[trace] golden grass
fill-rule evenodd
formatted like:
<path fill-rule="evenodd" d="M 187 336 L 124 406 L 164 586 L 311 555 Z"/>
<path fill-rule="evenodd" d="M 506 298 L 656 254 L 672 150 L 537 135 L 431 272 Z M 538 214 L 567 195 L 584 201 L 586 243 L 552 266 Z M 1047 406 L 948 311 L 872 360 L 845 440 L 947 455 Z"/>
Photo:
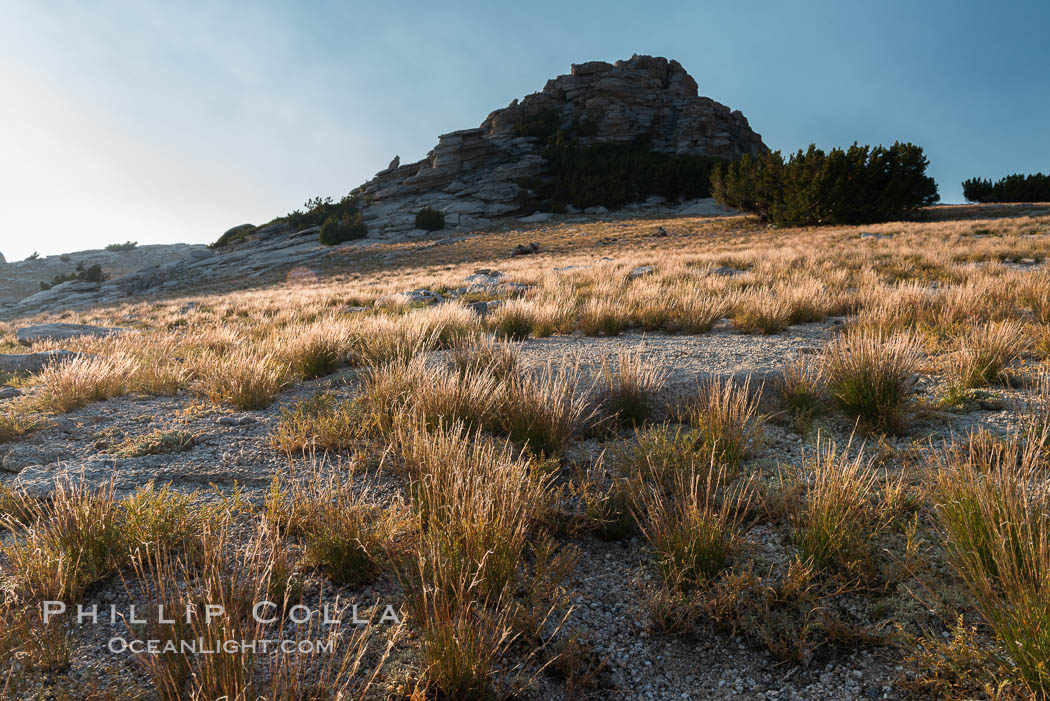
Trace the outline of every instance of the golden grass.
<path fill-rule="evenodd" d="M 208 398 L 217 403 L 229 404 L 240 409 L 258 409 L 267 406 L 288 383 L 288 369 L 274 353 L 267 353 L 242 347 L 225 355 L 202 362 L 198 369 L 200 389 Z"/>
<path fill-rule="evenodd" d="M 106 357 L 79 357 L 47 366 L 39 375 L 43 390 L 40 402 L 45 409 L 57 412 L 66 412 L 80 407 L 90 402 L 121 395 L 128 391 L 128 380 L 134 368 L 133 361 L 123 354 Z"/>
<path fill-rule="evenodd" d="M 1036 696 L 1042 698 L 1050 694 L 1050 673 L 1046 662 L 1050 653 L 1050 534 L 1046 517 L 1050 503 L 1040 442 L 1021 443 L 1017 436 L 1010 436 L 1000 448 L 985 459 L 959 459 L 952 452 L 935 457 L 932 486 L 949 562 L 963 579 L 976 607 L 998 638 L 1013 664 L 1013 674 Z"/>
<path fill-rule="evenodd" d="M 739 529 L 740 515 L 745 511 L 749 496 L 748 490 L 737 491 L 730 499 L 724 494 L 725 472 L 713 470 L 676 472 L 667 489 L 656 485 L 644 486 L 635 497 L 635 509 L 642 534 L 657 553 L 657 560 L 664 582 L 676 587 L 701 585 L 728 568 L 741 540 Z"/>
<path fill-rule="evenodd" d="M 16 440 L 47 421 L 45 415 L 125 393 L 174 394 L 189 388 L 217 402 L 247 409 L 265 407 L 287 384 L 326 376 L 346 365 L 349 399 L 317 398 L 285 408 L 272 439 L 274 447 L 293 456 L 377 448 L 399 468 L 391 492 L 353 475 L 281 483 L 246 551 L 229 515 L 194 519 L 201 505 L 165 490 L 143 491 L 129 503 L 87 493 L 36 504 L 7 491 L 0 496 L 11 532 L 6 572 L 24 593 L 75 595 L 131 563 L 153 583 L 157 597 L 215 596 L 235 608 L 254 595 L 294 599 L 301 567 L 353 584 L 396 570 L 417 635 L 410 655 L 422 674 L 419 692 L 447 698 L 517 692 L 515 674 L 543 668 L 537 654 L 558 624 L 559 582 L 572 558 L 549 538 L 577 513 L 602 537 L 621 538 L 633 530 L 631 503 L 667 579 L 650 599 L 651 613 L 671 630 L 692 629 L 704 613 L 731 628 L 750 615 L 744 632 L 784 659 L 807 659 L 809 649 L 834 637 L 814 592 L 845 573 L 867 575 L 882 564 L 871 549 L 912 537 L 886 526 L 903 498 L 899 482 L 884 485 L 867 458 L 821 441 L 799 468 L 781 471 L 785 519 L 764 526 L 783 528 L 803 555 L 780 580 L 766 583 L 747 571 L 726 571 L 741 541 L 744 486 L 733 480 L 768 468 L 755 454 L 764 424 L 750 391 L 723 379 L 704 384 L 678 418 L 689 425 L 650 425 L 663 372 L 631 354 L 612 359 L 590 387 L 577 367 L 528 367 L 518 346 L 502 341 L 571 333 L 610 336 L 631 331 L 707 334 L 724 316 L 746 333 L 777 333 L 788 326 L 849 314 L 845 332 L 811 362 L 786 363 L 783 398 L 796 416 L 816 413 L 825 397 L 878 430 L 907 431 L 914 373 L 947 368 L 949 383 L 995 382 L 1032 345 L 1044 359 L 1050 347 L 1050 274 L 1025 260 L 1045 258 L 1050 217 L 1014 217 L 773 231 L 745 217 L 566 224 L 492 234 L 446 245 L 403 243 L 336 252 L 319 267 L 323 282 L 307 287 L 203 292 L 192 298 L 139 302 L 62 315 L 62 321 L 136 326 L 132 334 L 60 344 L 91 356 L 18 381 L 28 395 L 0 408 L 0 442 Z M 1009 471 L 1011 443 L 977 438 L 933 489 L 947 548 L 977 607 L 1021 668 L 1018 678 L 1039 694 L 1046 680 L 1027 652 L 1040 649 L 1043 551 L 1038 495 L 1046 486 L 1031 471 Z M 299 662 L 283 661 L 264 679 L 237 658 L 159 660 L 146 673 L 166 697 L 254 693 L 295 699 L 310 691 L 295 685 Z M 461 304 L 344 312 L 405 289 L 453 290 L 478 266 L 498 267 L 508 279 L 532 286 L 519 297 L 499 300 L 483 320 Z M 611 415 L 637 432 L 605 463 L 577 458 L 575 439 L 606 438 Z M 1046 387 L 1025 412 L 1025 446 L 1045 466 Z M 977 565 L 962 557 L 976 533 L 1006 541 L 1020 533 L 1017 547 L 986 547 Z M 333 689 L 360 689 L 341 675 L 360 661 L 355 652 L 330 669 Z M 534 257 L 506 258 L 510 246 L 534 239 L 542 248 Z M 184 632 L 209 638 L 256 631 L 201 629 Z M 909 450 L 885 447 L 883 461 L 904 464 Z M 193 591 L 176 591 L 170 584 L 192 571 Z M 585 471 L 579 483 L 564 485 L 564 471 Z M 934 520 L 923 503 L 915 529 Z M 633 280 L 628 273 L 642 264 L 653 272 Z M 1023 496 L 1000 473 L 1027 485 Z M 565 500 L 566 485 L 580 501 Z"/>

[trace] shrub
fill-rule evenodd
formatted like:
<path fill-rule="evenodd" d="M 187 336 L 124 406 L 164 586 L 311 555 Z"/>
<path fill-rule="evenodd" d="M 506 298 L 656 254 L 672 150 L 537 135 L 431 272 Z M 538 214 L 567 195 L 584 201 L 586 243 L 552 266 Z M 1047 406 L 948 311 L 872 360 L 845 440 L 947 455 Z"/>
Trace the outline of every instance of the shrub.
<path fill-rule="evenodd" d="M 902 428 L 904 411 L 914 386 L 918 352 L 914 339 L 901 335 L 886 337 L 879 332 L 851 331 L 830 342 L 824 351 L 821 372 L 834 400 L 850 415 L 877 429 L 894 431 Z"/>
<path fill-rule="evenodd" d="M 543 153 L 548 165 L 548 172 L 538 177 L 525 179 L 522 184 L 535 193 L 534 198 L 522 197 L 535 205 L 553 211 L 563 210 L 567 203 L 582 208 L 593 206 L 616 208 L 633 201 L 641 201 L 652 195 L 659 195 L 673 200 L 707 197 L 710 193 L 711 174 L 722 161 L 713 157 L 680 155 L 653 150 L 651 142 L 644 138 L 624 143 L 609 142 L 593 144 L 585 140 L 593 134 L 595 125 L 586 123 L 562 125 L 556 113 L 552 110 L 517 125 L 516 130 L 519 135 L 539 138 L 545 147 Z"/>
<path fill-rule="evenodd" d="M 367 234 L 367 227 L 364 222 L 361 213 L 345 213 L 338 217 L 332 216 L 325 219 L 320 229 L 319 242 L 325 245 L 337 245 L 352 240 L 364 238 Z"/>
<path fill-rule="evenodd" d="M 208 247 L 215 249 L 224 247 L 244 240 L 258 229 L 251 224 L 243 224 L 231 228 L 222 234 L 223 235 Z"/>
<path fill-rule="evenodd" d="M 116 243 L 110 244 L 105 247 L 105 250 L 113 252 L 124 252 L 132 250 L 138 246 L 137 241 L 130 241 L 130 240 L 124 243 Z"/>
<path fill-rule="evenodd" d="M 85 264 L 81 261 L 77 265 L 74 272 L 65 274 L 56 275 L 50 283 L 41 281 L 40 286 L 41 290 L 47 290 L 56 285 L 73 280 L 97 283 L 103 282 L 109 279 L 110 275 L 102 270 L 101 265 L 97 263 L 85 268 Z"/>
<path fill-rule="evenodd" d="M 340 220 L 346 215 L 357 215 L 360 211 L 360 204 L 358 198 L 354 195 L 347 195 L 336 202 L 330 197 L 323 198 L 317 197 L 308 200 L 304 205 L 305 211 L 297 209 L 285 216 L 284 221 L 293 229 L 297 231 L 314 226 L 320 226 L 331 217 Z"/>
<path fill-rule="evenodd" d="M 1037 173 L 1028 175 L 1016 174 L 1008 175 L 993 183 L 990 179 L 971 178 L 962 183 L 963 193 L 967 201 L 984 203 L 991 202 L 1041 202 L 1050 201 L 1050 175 Z"/>
<path fill-rule="evenodd" d="M 436 231 L 444 228 L 445 224 L 445 214 L 431 207 L 427 206 L 418 211 L 415 217 L 414 224 L 417 229 L 422 229 L 428 231 Z"/>
<path fill-rule="evenodd" d="M 753 158 L 745 155 L 738 161 L 715 171 L 712 176 L 712 194 L 720 204 L 756 214 L 778 226 L 803 226 L 817 224 L 863 224 L 897 219 L 912 215 L 920 208 L 934 203 L 939 199 L 935 182 L 925 173 L 928 163 L 921 148 L 912 144 L 898 142 L 889 148 L 854 145 L 845 150 L 837 148 L 826 153 L 812 145 L 804 152 L 800 150 L 786 161 L 779 151 Z"/>

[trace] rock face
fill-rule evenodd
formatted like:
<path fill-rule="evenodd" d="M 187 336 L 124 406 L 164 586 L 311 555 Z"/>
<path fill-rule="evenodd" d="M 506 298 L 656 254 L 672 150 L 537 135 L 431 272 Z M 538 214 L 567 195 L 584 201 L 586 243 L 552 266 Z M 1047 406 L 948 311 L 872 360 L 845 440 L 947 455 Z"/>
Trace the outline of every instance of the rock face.
<path fill-rule="evenodd" d="M 546 167 L 538 138 L 518 135 L 517 125 L 553 112 L 563 125 L 582 122 L 591 125 L 590 136 L 581 138 L 581 143 L 626 142 L 648 135 L 655 150 L 682 155 L 704 155 L 732 159 L 746 154 L 757 155 L 766 149 L 759 135 L 752 131 L 744 115 L 699 94 L 696 82 L 677 61 L 637 55 L 626 61 L 574 64 L 571 73 L 549 80 L 543 89 L 490 114 L 479 127 L 441 135 L 437 145 L 422 161 L 398 166 L 397 161 L 354 191 L 364 201 L 363 214 L 371 236 L 385 238 L 414 229 L 414 214 L 425 205 L 445 212 L 448 227 L 471 226 L 516 211 L 520 177 L 539 175 Z"/>
<path fill-rule="evenodd" d="M 28 312 L 47 307 L 54 299 L 68 299 L 70 304 L 78 302 L 76 295 L 82 295 L 85 300 L 94 296 L 100 284 L 81 281 L 71 281 L 54 286 L 51 290 L 41 292 L 40 282 L 51 282 L 55 276 L 72 273 L 79 263 L 87 267 L 97 264 L 112 278 L 105 285 L 114 283 L 126 275 L 150 266 L 170 265 L 194 256 L 211 254 L 207 246 L 180 243 L 141 245 L 129 250 L 115 251 L 95 249 L 41 257 L 32 260 L 12 261 L 0 265 L 0 310 L 9 305 L 13 306 L 20 301 L 33 298 L 22 308 Z"/>

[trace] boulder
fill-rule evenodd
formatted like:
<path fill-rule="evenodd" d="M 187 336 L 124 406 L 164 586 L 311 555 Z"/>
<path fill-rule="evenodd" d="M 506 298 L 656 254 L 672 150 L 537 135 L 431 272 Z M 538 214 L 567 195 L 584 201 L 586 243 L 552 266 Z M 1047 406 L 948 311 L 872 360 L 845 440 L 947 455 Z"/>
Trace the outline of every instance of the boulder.
<path fill-rule="evenodd" d="M 57 285 L 24 298 L 18 302 L 17 306 L 23 308 L 35 306 L 59 300 L 65 300 L 80 295 L 89 295 L 98 291 L 101 287 L 100 283 L 77 280 L 71 280 Z"/>
<path fill-rule="evenodd" d="M 0 471 L 17 474 L 29 465 L 39 465 L 52 463 L 60 459 L 59 453 L 51 449 L 33 445 L 15 445 L 3 452 L 0 461 Z"/>
<path fill-rule="evenodd" d="M 640 266 L 635 268 L 630 271 L 629 276 L 630 279 L 637 279 L 652 274 L 655 270 L 654 266 Z"/>
<path fill-rule="evenodd" d="M 375 301 L 375 307 L 380 308 L 399 307 L 419 305 L 431 305 L 441 303 L 444 299 L 441 295 L 421 287 L 420 289 L 408 291 L 382 296 Z"/>
<path fill-rule="evenodd" d="M 157 479 L 159 470 L 146 459 L 116 459 L 105 456 L 94 456 L 74 462 L 52 462 L 44 464 L 32 464 L 22 467 L 13 483 L 14 488 L 24 491 L 31 498 L 48 498 L 54 493 L 57 485 L 71 483 L 93 491 L 109 484 L 111 480 L 115 489 L 121 492 L 130 491 Z"/>
<path fill-rule="evenodd" d="M 30 345 L 36 342 L 51 340 L 65 340 L 85 336 L 101 337 L 118 334 L 127 331 L 127 329 L 114 327 L 104 327 L 80 324 L 62 323 L 51 323 L 30 326 L 16 329 L 16 340 L 23 345 Z"/>
<path fill-rule="evenodd" d="M 49 350 L 51 351 L 23 354 L 0 354 L 0 371 L 7 372 L 18 372 L 37 373 L 48 364 L 71 360 L 81 356 L 82 354 L 64 350 Z"/>
<path fill-rule="evenodd" d="M 553 214 L 546 212 L 536 212 L 536 213 L 520 218 L 520 221 L 526 223 L 540 223 L 549 221 L 553 216 Z"/>

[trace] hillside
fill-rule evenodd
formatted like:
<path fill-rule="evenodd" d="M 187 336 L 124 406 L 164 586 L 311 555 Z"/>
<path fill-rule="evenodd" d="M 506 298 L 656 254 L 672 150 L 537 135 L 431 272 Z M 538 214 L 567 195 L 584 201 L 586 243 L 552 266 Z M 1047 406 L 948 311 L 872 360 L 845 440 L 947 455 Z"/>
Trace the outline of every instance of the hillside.
<path fill-rule="evenodd" d="M 57 276 L 73 273 L 78 265 L 89 267 L 97 264 L 115 282 L 125 275 L 153 266 L 161 267 L 175 264 L 181 260 L 205 257 L 210 253 L 205 245 L 181 244 L 141 245 L 125 251 L 112 251 L 100 249 L 79 251 L 18 261 L 0 262 L 0 316 L 15 313 L 18 302 L 41 292 L 40 282 L 49 283 Z M 100 286 L 89 283 L 73 282 L 60 289 L 41 294 L 20 308 L 24 311 L 31 310 L 48 301 L 63 300 L 64 303 L 75 304 L 76 300 L 70 298 L 71 295 L 97 292 Z"/>
<path fill-rule="evenodd" d="M 902 698 L 949 683 L 968 698 L 993 681 L 1020 693 L 1022 683 L 995 663 L 1000 645 L 966 588 L 952 549 L 964 533 L 946 530 L 944 505 L 974 489 L 1008 489 L 1016 470 L 1045 482 L 1045 433 L 1050 395 L 1049 216 L 1004 208 L 935 208 L 932 221 L 773 231 L 749 217 L 665 217 L 546 223 L 444 241 L 403 241 L 334 249 L 324 272 L 239 291 L 217 290 L 30 317 L 0 326 L 4 360 L 61 349 L 84 356 L 40 371 L 11 373 L 0 404 L 0 478 L 19 501 L 3 575 L 22 596 L 99 602 L 139 601 L 163 586 L 172 605 L 222 581 L 237 597 L 360 603 L 374 623 L 345 640 L 344 655 L 369 644 L 363 665 L 381 676 L 335 677 L 370 698 L 403 698 L 407 688 L 447 688 L 454 650 L 436 645 L 456 631 L 473 641 L 467 657 L 483 672 L 470 683 L 527 698 L 716 698 Z M 65 641 L 17 676 L 20 693 L 60 690 L 89 675 L 126 698 L 157 683 L 159 670 L 143 673 L 132 655 L 107 655 L 104 641 L 130 633 L 119 623 L 34 629 Z M 56 570 L 46 555 L 59 547 L 67 513 L 91 514 L 91 528 L 71 542 L 110 548 L 97 570 Z M 172 585 L 164 568 L 141 571 L 146 541 L 175 563 L 209 562 L 190 589 Z M 62 321 L 105 327 L 54 340 L 28 338 L 31 326 Z M 936 665 L 948 644 L 967 654 L 967 676 L 946 680 Z M 238 625 L 234 636 L 275 637 L 273 626 Z M 213 657 L 188 654 L 177 659 L 204 675 Z M 386 604 L 403 612 L 404 627 L 377 621 Z M 231 634 L 198 622 L 192 637 Z M 311 658 L 333 674 L 339 655 Z M 263 660 L 249 655 L 233 662 L 242 672 Z M 296 634 L 317 642 L 328 633 L 303 627 Z M 66 479 L 84 480 L 84 491 L 62 492 Z M 1044 491 L 1012 492 L 1030 506 Z M 45 658 L 69 676 L 41 673 Z M 448 609 L 420 606 L 424 592 Z"/>

